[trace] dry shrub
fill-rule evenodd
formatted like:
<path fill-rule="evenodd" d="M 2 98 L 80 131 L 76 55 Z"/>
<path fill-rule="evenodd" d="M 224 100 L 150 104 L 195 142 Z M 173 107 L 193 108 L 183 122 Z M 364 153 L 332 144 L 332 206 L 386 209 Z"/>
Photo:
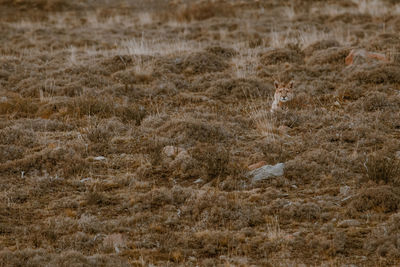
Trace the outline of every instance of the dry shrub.
<path fill-rule="evenodd" d="M 262 136 L 264 136 L 269 140 L 275 141 L 277 139 L 279 140 L 284 133 L 286 129 L 278 128 L 278 122 L 275 115 L 270 112 L 270 107 L 268 106 L 258 107 L 249 105 L 249 116 L 253 122 L 254 126 Z"/>
<path fill-rule="evenodd" d="M 74 126 L 73 124 L 67 124 L 61 121 L 37 118 L 35 119 L 22 119 L 17 121 L 19 122 L 15 122 L 16 127 L 20 127 L 20 128 L 28 130 L 32 130 L 36 132 L 48 132 L 65 131 L 69 131 L 73 130 Z"/>
<path fill-rule="evenodd" d="M 89 190 L 85 195 L 87 205 L 106 206 L 112 205 L 117 203 L 118 202 L 114 199 L 108 196 L 103 192 L 91 190 Z"/>
<path fill-rule="evenodd" d="M 5 128 L 0 130 L 0 144 L 3 145 L 14 145 L 26 147 L 34 147 L 37 143 L 37 137 L 35 133 L 33 131 L 29 130 L 25 130 L 20 128 L 15 128 L 7 127 Z"/>
<path fill-rule="evenodd" d="M 182 214 L 189 217 L 194 223 L 195 221 L 198 228 L 205 229 L 220 227 L 223 229 L 229 226 L 230 230 L 240 230 L 245 228 L 264 224 L 265 220 L 263 210 L 262 208 L 252 206 L 252 205 L 235 197 L 235 192 L 229 193 L 212 189 L 208 191 L 201 190 L 195 193 L 189 198 L 186 200 L 185 204 L 182 208 Z M 213 206 L 209 204 L 213 202 Z"/>
<path fill-rule="evenodd" d="M 27 172 L 32 171 L 47 171 L 49 174 L 67 177 L 78 175 L 84 173 L 86 170 L 87 164 L 83 158 L 82 160 L 80 153 L 71 148 L 47 148 L 42 151 L 27 155 L 24 158 L 0 164 L 0 172 L 15 173 L 21 173 L 21 171 Z"/>
<path fill-rule="evenodd" d="M 141 151 L 144 153 L 149 155 L 149 157 L 150 161 L 153 166 L 161 164 L 162 158 L 163 153 L 162 155 L 163 148 L 168 144 L 156 138 L 150 138 L 142 141 L 143 146 Z"/>
<path fill-rule="evenodd" d="M 243 79 L 220 79 L 213 83 L 211 85 L 207 90 L 207 94 L 211 96 L 216 98 L 229 97 L 233 97 L 241 99 L 246 98 L 256 98 L 262 96 L 266 96 L 272 94 L 274 90 L 272 85 L 257 79 L 241 78 Z"/>
<path fill-rule="evenodd" d="M 87 131 L 86 135 L 90 142 L 95 143 L 105 143 L 109 142 L 112 137 L 113 137 L 113 133 L 107 129 L 107 128 L 100 125 L 97 125 L 90 127 Z"/>
<path fill-rule="evenodd" d="M 372 65 L 367 64 L 353 69 L 347 74 L 347 81 L 354 81 L 360 84 L 388 84 L 386 83 L 393 84 L 400 83 L 400 66 L 395 64 L 389 64 L 382 63 L 380 64 L 370 64 Z"/>
<path fill-rule="evenodd" d="M 23 249 L 16 251 L 12 251 L 8 249 L 2 249 L 0 252 L 0 266 L 42 266 L 51 261 L 52 255 L 43 249 L 39 248 L 40 249 L 36 249 L 26 248 L 28 249 Z"/>
<path fill-rule="evenodd" d="M 164 71 L 165 72 L 170 72 L 178 74 L 193 75 L 208 73 L 220 72 L 225 70 L 229 66 L 222 57 L 212 53 L 208 52 L 198 52 L 194 53 L 190 53 L 189 55 L 181 57 L 175 57 L 167 60 L 163 59 L 155 65 L 158 65 L 162 68 L 158 70 L 159 74 L 165 75 Z"/>
<path fill-rule="evenodd" d="M 362 86 L 358 86 L 354 83 L 347 83 L 345 84 L 340 84 L 336 92 L 336 94 L 340 100 L 353 100 L 351 101 L 357 100 L 361 97 L 362 97 L 364 93 L 367 89 Z"/>
<path fill-rule="evenodd" d="M 81 215 L 78 221 L 78 225 L 81 232 L 82 231 L 86 233 L 95 234 L 101 232 L 103 232 L 105 229 L 104 225 L 96 216 L 84 213 L 84 214 Z"/>
<path fill-rule="evenodd" d="M 368 155 L 365 164 L 364 163 L 365 168 L 365 172 L 368 178 L 368 179 L 372 180 L 377 183 L 383 182 L 386 184 L 399 184 L 400 180 L 400 160 L 391 155 L 386 151 L 379 151 Z"/>
<path fill-rule="evenodd" d="M 400 98 L 398 97 L 391 97 L 386 94 L 379 92 L 372 92 L 372 93 L 359 100 L 361 102 L 363 110 L 369 112 L 373 111 L 384 110 L 396 112 L 398 109 L 399 111 L 400 103 Z"/>
<path fill-rule="evenodd" d="M 298 181 L 296 182 L 306 183 L 313 179 L 312 177 L 318 177 L 318 175 L 322 175 L 326 170 L 315 162 L 311 161 L 311 162 L 300 157 L 297 157 L 291 160 L 290 160 L 285 163 L 285 175 L 288 179 Z"/>
<path fill-rule="evenodd" d="M 132 202 L 134 203 L 134 210 L 137 211 L 144 211 L 148 209 L 155 210 L 153 209 L 158 209 L 166 205 L 174 204 L 173 203 L 173 196 L 171 191 L 167 188 L 163 187 L 159 187 L 159 188 L 152 189 L 152 190 L 146 193 L 139 193 L 135 195 Z"/>
<path fill-rule="evenodd" d="M 126 69 L 126 68 L 134 66 L 136 62 L 134 57 L 127 55 L 117 55 L 111 58 L 107 58 L 101 61 L 100 60 L 100 64 L 101 70 L 105 72 L 105 74 L 111 75 L 112 74 L 119 71 Z"/>
<path fill-rule="evenodd" d="M 302 64 L 304 61 L 304 56 L 300 51 L 287 48 L 281 48 L 279 49 L 274 49 L 269 51 L 262 54 L 260 59 L 260 63 L 264 65 L 273 65 L 281 63 L 295 63 Z"/>
<path fill-rule="evenodd" d="M 386 51 L 390 49 L 400 49 L 400 36 L 399 34 L 389 33 L 385 33 L 381 34 L 377 35 L 379 36 L 375 36 L 369 40 L 367 47 L 367 49 L 374 51 Z"/>
<path fill-rule="evenodd" d="M 218 125 L 211 122 L 205 122 L 197 119 L 189 118 L 188 119 L 174 120 L 169 121 L 162 125 L 158 130 L 161 136 L 165 136 L 172 139 L 175 144 L 193 145 L 197 142 L 214 144 L 223 141 L 230 136 L 230 133 L 226 131 L 226 129 Z"/>
<path fill-rule="evenodd" d="M 120 251 L 118 250 L 127 248 L 127 242 L 126 237 L 119 233 L 113 233 L 115 234 L 108 235 L 104 238 L 103 242 L 103 246 L 106 251 L 114 252 L 115 251 Z"/>
<path fill-rule="evenodd" d="M 152 75 L 151 77 L 151 73 L 149 70 L 147 73 L 143 72 L 144 73 L 140 72 L 135 68 L 131 69 L 127 69 L 119 71 L 116 72 L 112 74 L 113 79 L 125 85 L 140 84 L 149 84 L 153 79 Z"/>
<path fill-rule="evenodd" d="M 274 111 L 274 116 L 276 116 L 275 122 L 276 121 L 278 121 L 280 125 L 283 125 L 290 128 L 295 128 L 301 126 L 301 124 L 310 120 L 309 115 L 310 114 L 301 113 L 297 111 L 294 109 L 283 109 L 275 112 Z M 293 103 L 289 103 L 291 108 L 293 107 L 291 106 L 295 107 L 295 100 L 294 98 Z M 297 107 L 298 108 L 302 106 Z"/>
<path fill-rule="evenodd" d="M 55 179 L 52 177 L 48 176 L 48 174 L 45 174 L 45 176 L 41 178 L 39 178 L 32 188 L 30 188 L 29 192 L 29 196 L 32 197 L 42 197 L 49 194 L 53 193 L 63 188 L 67 187 L 67 182 L 64 180 L 59 179 Z"/>
<path fill-rule="evenodd" d="M 98 254 L 91 256 L 86 256 L 79 252 L 75 251 L 66 251 L 56 256 L 53 256 L 51 261 L 49 262 L 49 266 L 88 266 L 92 267 L 99 266 L 117 266 L 126 267 L 131 266 L 127 260 L 119 256 L 115 255 L 102 255 Z"/>
<path fill-rule="evenodd" d="M 120 117 L 124 123 L 131 122 L 133 122 L 137 125 L 139 125 L 143 119 L 144 119 L 147 114 L 147 113 L 146 109 L 142 106 L 135 104 L 131 104 L 127 106 L 119 106 L 115 108 L 115 116 Z"/>
<path fill-rule="evenodd" d="M 198 165 L 200 165 L 195 168 L 203 169 L 206 181 L 209 181 L 213 179 L 223 177 L 227 175 L 232 172 L 232 166 L 230 166 L 230 154 L 228 150 L 224 147 L 220 145 L 212 145 L 201 143 L 199 143 L 190 151 L 192 156 L 198 161 Z"/>
<path fill-rule="evenodd" d="M 84 233 L 80 231 L 68 235 L 64 235 L 62 238 L 58 239 L 58 242 L 62 242 L 62 246 L 67 250 L 67 249 L 71 249 L 82 252 L 83 253 L 95 251 L 99 247 L 101 240 L 99 237 L 95 239 L 92 235 Z"/>
<path fill-rule="evenodd" d="M 338 41 L 334 40 L 322 40 L 314 43 L 305 48 L 303 51 L 306 57 L 312 56 L 316 51 L 323 50 L 333 47 L 339 47 L 340 45 L 340 43 Z"/>
<path fill-rule="evenodd" d="M 38 106 L 37 102 L 33 99 L 27 98 L 22 98 L 18 96 L 11 97 L 9 96 L 4 96 L 0 101 L 0 115 L 8 115 L 13 114 L 14 118 L 25 117 L 32 117 L 38 110 Z"/>
<path fill-rule="evenodd" d="M 134 196 L 133 201 L 134 205 L 133 209 L 136 211 L 145 211 L 149 209 L 157 209 L 163 207 L 167 205 L 173 205 L 178 206 L 183 204 L 193 193 L 192 189 L 183 188 L 179 186 L 174 186 L 172 189 L 164 187 L 155 188 L 150 191 L 146 193 L 139 193 Z"/>
<path fill-rule="evenodd" d="M 238 54 L 239 53 L 235 50 L 231 48 L 229 48 L 218 46 L 212 46 L 208 47 L 204 50 L 210 53 L 214 54 L 221 57 L 225 59 L 228 59 Z"/>
<path fill-rule="evenodd" d="M 3 163 L 9 160 L 13 160 L 22 158 L 24 156 L 25 150 L 25 149 L 19 146 L 11 145 L 0 145 L 0 163 Z"/>
<path fill-rule="evenodd" d="M 270 212 L 278 215 L 282 220 L 291 221 L 295 220 L 300 221 L 314 221 L 320 218 L 321 209 L 318 204 L 312 203 L 290 202 L 289 203 L 282 201 L 273 201 L 272 205 L 269 208 Z"/>
<path fill-rule="evenodd" d="M 378 212 L 392 212 L 397 211 L 400 204 L 400 198 L 399 194 L 398 189 L 393 188 L 390 186 L 378 186 L 380 187 L 375 187 L 363 189 L 351 202 L 351 206 L 356 210 L 360 212 L 364 212 L 370 210 L 374 210 Z"/>
<path fill-rule="evenodd" d="M 230 232 L 226 231 L 216 231 L 204 230 L 206 231 L 201 231 L 194 233 L 194 239 L 192 242 L 197 244 L 200 248 L 199 251 L 203 257 L 215 257 L 222 254 L 222 255 L 227 253 L 230 245 L 235 246 L 235 241 L 233 237 Z M 212 264 L 211 266 L 216 266 Z M 203 265 L 206 266 L 208 265 Z"/>
<path fill-rule="evenodd" d="M 372 20 L 372 16 L 368 14 L 352 13 L 347 13 L 340 14 L 332 17 L 329 21 L 333 22 L 337 22 L 339 21 L 345 23 L 352 24 L 363 23 L 366 21 L 370 21 Z"/>
<path fill-rule="evenodd" d="M 76 9 L 77 5 L 76 4 L 72 4 L 68 1 L 62 0 L 1 0 L 0 3 L 2 5 L 7 5 L 11 6 L 16 7 L 23 11 L 36 10 L 34 9 L 45 11 L 61 11 L 70 10 L 70 9 L 75 7 Z"/>
<path fill-rule="evenodd" d="M 382 257 L 395 258 L 400 258 L 399 244 L 400 232 L 400 213 L 395 214 L 391 215 L 388 221 L 379 225 L 371 234 L 367 240 L 364 245 L 364 249 L 372 253 L 375 252 L 378 256 Z"/>
<path fill-rule="evenodd" d="M 131 104 L 125 105 L 115 104 L 111 97 L 82 96 L 77 98 L 74 98 L 73 102 L 67 105 L 67 110 L 62 114 L 65 116 L 70 116 L 78 118 L 85 116 L 96 116 L 100 118 L 109 118 L 115 116 L 121 118 L 123 122 L 128 122 L 132 121 L 139 125 L 142 119 L 146 116 L 146 112 L 145 108 L 137 104 Z"/>
<path fill-rule="evenodd" d="M 302 146 L 295 146 L 294 147 L 292 143 L 284 142 L 287 140 L 283 139 L 279 139 L 275 140 L 267 140 L 259 144 L 260 149 L 263 155 L 263 159 L 270 164 L 275 164 L 288 161 L 291 158 L 296 154 L 300 152 Z"/>
<path fill-rule="evenodd" d="M 345 59 L 349 53 L 351 49 L 349 48 L 344 48 L 332 47 L 330 48 L 316 51 L 307 61 L 308 66 L 309 65 L 316 65 L 333 64 L 337 64 L 344 65 Z"/>
<path fill-rule="evenodd" d="M 95 96 L 82 96 L 74 99 L 73 107 L 71 107 L 71 112 L 74 112 L 76 117 L 89 116 L 93 116 L 95 115 L 101 118 L 110 117 L 110 115 L 114 114 L 114 104 L 112 99 L 108 99 L 103 97 Z"/>
<path fill-rule="evenodd" d="M 224 17 L 229 17 L 234 16 L 235 13 L 233 8 L 229 2 L 221 0 L 215 1 L 205 0 L 207 1 L 199 1 L 192 3 L 186 4 L 181 8 L 178 9 L 175 14 L 176 20 L 181 21 L 204 20 L 217 16 Z"/>

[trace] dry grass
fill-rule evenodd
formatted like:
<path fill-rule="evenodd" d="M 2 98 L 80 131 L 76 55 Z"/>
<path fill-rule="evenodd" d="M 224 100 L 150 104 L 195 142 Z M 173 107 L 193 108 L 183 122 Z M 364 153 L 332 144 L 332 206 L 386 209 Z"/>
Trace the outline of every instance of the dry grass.
<path fill-rule="evenodd" d="M 308 27 L 299 30 L 297 29 L 289 29 L 285 31 L 278 31 L 274 29 L 270 34 L 270 46 L 276 48 L 281 48 L 286 46 L 290 44 L 296 44 L 303 49 L 313 44 L 322 40 L 336 40 L 342 45 L 350 45 L 350 39 L 349 32 L 343 27 L 338 28 L 334 28 L 329 31 L 322 31 L 314 27 Z"/>
<path fill-rule="evenodd" d="M 192 52 L 200 49 L 199 45 L 195 43 L 182 40 L 175 40 L 168 42 L 161 40 L 156 40 L 149 39 L 142 37 L 142 38 L 123 41 L 121 45 L 122 54 L 126 54 L 134 56 L 147 55 L 152 55 L 150 56 L 158 55 L 163 56 L 177 53 Z"/>
<path fill-rule="evenodd" d="M 382 181 L 387 184 L 399 184 L 400 168 L 400 162 L 397 158 L 389 156 L 387 152 L 377 152 L 370 155 L 368 155 L 364 164 L 365 170 L 368 178 L 378 183 Z"/>
<path fill-rule="evenodd" d="M 0 0 L 0 44 L 0 266 L 398 266 L 400 262 L 398 245 L 400 196 L 399 186 L 400 116 L 400 68 L 398 59 L 400 36 L 399 4 L 394 0 L 324 1 L 193 1 L 130 1 Z M 279 111 L 270 112 L 275 80 L 282 82 L 294 81 L 295 99 Z M 349 68 L 344 60 L 351 50 L 358 48 L 387 55 L 391 62 L 360 61 Z M 249 175 L 249 168 L 284 163 L 284 174 L 278 177 L 269 177 L 255 183 Z"/>
<path fill-rule="evenodd" d="M 279 128 L 278 123 L 276 116 L 270 111 L 271 107 L 266 105 L 265 106 L 257 107 L 250 104 L 249 107 L 249 116 L 253 121 L 256 128 L 260 135 L 264 136 L 271 140 L 274 140 L 283 134 Z"/>

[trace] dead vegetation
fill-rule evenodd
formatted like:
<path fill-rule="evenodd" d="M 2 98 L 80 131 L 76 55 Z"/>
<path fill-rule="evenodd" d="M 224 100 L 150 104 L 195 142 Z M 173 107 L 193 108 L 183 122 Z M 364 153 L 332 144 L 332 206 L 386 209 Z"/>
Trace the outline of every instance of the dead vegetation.
<path fill-rule="evenodd" d="M 130 1 L 0 0 L 0 88 L 0 266 L 351 266 L 396 266 L 400 264 L 399 235 L 400 122 L 399 3 L 390 0 L 330 1 L 175 1 Z M 273 114 L 269 112 L 273 98 L 275 80 L 284 83 L 294 80 L 294 102 Z M 284 175 L 255 180 L 250 177 L 249 169 L 284 163 Z"/>

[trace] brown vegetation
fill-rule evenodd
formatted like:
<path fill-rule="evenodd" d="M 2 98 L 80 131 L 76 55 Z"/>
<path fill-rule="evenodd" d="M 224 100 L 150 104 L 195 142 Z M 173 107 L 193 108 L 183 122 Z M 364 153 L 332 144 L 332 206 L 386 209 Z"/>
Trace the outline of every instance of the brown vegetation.
<path fill-rule="evenodd" d="M 0 266 L 398 266 L 400 262 L 400 112 L 400 19 L 400 5 L 394 0 L 277 1 L 177 0 L 122 1 L 0 0 Z M 294 98 L 286 108 L 271 113 L 275 79 L 285 84 L 293 80 Z M 248 170 L 284 162 L 284 175 L 252 180 Z M 373 58 L 354 55 L 349 58 L 350 51 L 367 51 Z"/>

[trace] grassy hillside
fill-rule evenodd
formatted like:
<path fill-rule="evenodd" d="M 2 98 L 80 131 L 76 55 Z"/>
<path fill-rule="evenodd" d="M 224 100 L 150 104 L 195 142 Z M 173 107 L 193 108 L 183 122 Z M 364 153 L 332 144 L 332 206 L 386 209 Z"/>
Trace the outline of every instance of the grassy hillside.
<path fill-rule="evenodd" d="M 351 266 L 396 266 L 400 264 L 400 60 L 400 4 L 395 0 L 269 1 L 242 0 L 188 1 L 173 0 L 129 1 L 0 0 L 0 266 Z M 275 81 L 294 81 L 295 106 L 270 114 Z M 249 174 L 249 166 L 264 161 L 258 166 L 285 163 L 284 175 L 254 182 Z M 363 49 L 383 56 L 385 60 L 358 57 L 351 65 L 345 65 L 345 59 L 353 49 Z"/>

